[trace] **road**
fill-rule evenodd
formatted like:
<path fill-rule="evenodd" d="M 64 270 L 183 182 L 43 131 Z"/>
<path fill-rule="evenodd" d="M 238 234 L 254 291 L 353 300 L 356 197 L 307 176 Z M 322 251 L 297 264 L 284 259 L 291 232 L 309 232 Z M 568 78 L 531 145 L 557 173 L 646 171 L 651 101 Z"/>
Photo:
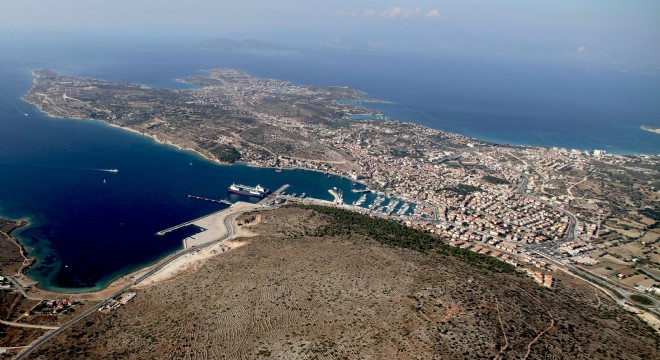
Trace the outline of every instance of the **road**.
<path fill-rule="evenodd" d="M 651 306 L 644 306 L 645 309 L 656 316 L 660 316 L 658 309 L 660 306 L 660 301 L 648 295 L 638 291 L 624 288 L 607 280 L 597 276 L 585 270 L 576 267 L 570 264 L 567 264 L 557 260 L 539 251 L 534 251 L 536 254 L 541 256 L 548 260 L 566 273 L 585 281 L 604 292 L 620 305 L 625 307 L 626 299 L 635 294 L 642 295 L 650 299 L 655 303 Z M 624 297 L 624 299 L 620 299 L 612 293 L 612 289 Z"/>
<path fill-rule="evenodd" d="M 595 172 L 592 172 L 588 174 L 581 180 L 580 181 L 573 184 L 569 187 L 567 188 L 567 192 L 569 196 L 573 197 L 574 196 L 571 191 L 574 187 L 586 181 L 589 177 L 589 176 L 593 174 Z"/>
<path fill-rule="evenodd" d="M 521 173 L 521 175 L 523 179 L 519 185 L 518 185 L 514 191 L 519 194 L 525 194 L 526 190 L 527 190 L 527 186 L 529 182 L 529 178 L 525 175 Z"/>
<path fill-rule="evenodd" d="M 122 294 L 131 287 L 138 284 L 174 261 L 180 257 L 203 248 L 211 246 L 234 237 L 235 235 L 235 229 L 233 223 L 234 220 L 245 211 L 242 211 L 226 216 L 223 223 L 227 230 L 226 235 L 218 239 L 196 247 L 180 251 L 161 261 L 150 268 L 147 272 L 133 280 L 133 282 L 128 284 L 95 306 L 76 316 L 60 327 L 49 332 L 25 348 L 14 360 L 22 360 L 49 340 L 60 333 L 96 311 L 100 308 L 106 305 L 114 298 Z"/>
<path fill-rule="evenodd" d="M 0 324 L 5 324 L 3 325 L 11 326 L 29 328 L 35 328 L 49 330 L 54 330 L 58 328 L 57 326 L 38 325 L 23 323 L 8 321 L 0 320 Z"/>
<path fill-rule="evenodd" d="M 15 281 L 12 277 L 8 276 L 5 278 L 8 279 L 13 285 L 16 290 L 25 298 L 29 298 L 27 294 L 24 290 L 22 286 Z"/>

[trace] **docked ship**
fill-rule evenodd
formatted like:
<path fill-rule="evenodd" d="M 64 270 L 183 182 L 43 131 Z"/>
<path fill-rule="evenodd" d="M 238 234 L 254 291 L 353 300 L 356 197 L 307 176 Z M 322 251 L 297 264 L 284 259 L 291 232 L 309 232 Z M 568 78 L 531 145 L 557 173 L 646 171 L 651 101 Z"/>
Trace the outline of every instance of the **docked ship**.
<path fill-rule="evenodd" d="M 269 190 L 259 185 L 254 187 L 245 185 L 237 184 L 232 184 L 228 189 L 229 192 L 238 194 L 263 198 L 269 194 Z"/>

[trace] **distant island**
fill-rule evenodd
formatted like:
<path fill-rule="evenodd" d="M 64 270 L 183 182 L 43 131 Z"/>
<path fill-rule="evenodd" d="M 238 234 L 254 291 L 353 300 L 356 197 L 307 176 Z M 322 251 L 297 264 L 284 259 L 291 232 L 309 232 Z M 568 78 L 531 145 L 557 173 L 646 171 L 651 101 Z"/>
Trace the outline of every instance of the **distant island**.
<path fill-rule="evenodd" d="M 257 51 L 278 52 L 287 51 L 287 48 L 278 44 L 254 39 L 235 40 L 231 39 L 211 39 L 196 44 L 199 48 L 223 51 Z"/>
<path fill-rule="evenodd" d="M 640 126 L 640 128 L 645 131 L 652 132 L 658 134 L 660 134 L 660 127 L 651 126 L 647 125 L 644 125 Z"/>

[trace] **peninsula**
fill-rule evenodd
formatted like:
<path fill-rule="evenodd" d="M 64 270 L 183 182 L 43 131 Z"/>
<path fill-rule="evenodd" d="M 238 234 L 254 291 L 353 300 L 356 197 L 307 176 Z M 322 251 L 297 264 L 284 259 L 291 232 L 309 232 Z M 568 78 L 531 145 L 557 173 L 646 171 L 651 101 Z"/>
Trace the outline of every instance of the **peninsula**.
<path fill-rule="evenodd" d="M 194 151 L 214 161 L 223 162 L 241 161 L 256 166 L 299 168 L 326 171 L 362 181 L 373 190 L 387 193 L 417 204 L 415 215 L 406 219 L 411 226 L 445 235 L 458 242 L 489 241 L 508 249 L 547 244 L 568 255 L 596 251 L 595 243 L 607 233 L 616 233 L 628 239 L 639 239 L 653 230 L 654 216 L 658 203 L 660 160 L 659 156 L 616 156 L 597 150 L 592 153 L 572 149 L 501 146 L 397 120 L 351 120 L 351 114 L 383 115 L 376 111 L 356 105 L 366 98 L 359 91 L 343 87 L 297 86 L 281 80 L 254 78 L 236 69 L 214 69 L 181 81 L 201 87 L 192 91 L 151 88 L 138 84 L 114 82 L 61 75 L 48 70 L 34 72 L 34 86 L 23 98 L 51 116 L 98 120 L 149 136 L 159 141 Z"/>
<path fill-rule="evenodd" d="M 263 216 L 273 227 L 272 231 L 257 227 L 266 245 L 255 240 L 252 250 L 275 254 L 272 262 L 287 257 L 270 250 L 281 245 L 294 252 L 300 237 L 318 241 L 331 239 L 349 247 L 356 246 L 342 242 L 342 236 L 378 241 L 398 239 L 385 244 L 419 250 L 427 256 L 441 256 L 446 246 L 456 250 L 450 253 L 470 264 L 473 253 L 479 260 L 477 280 L 464 276 L 468 271 L 453 271 L 456 277 L 487 292 L 496 288 L 482 281 L 488 269 L 515 268 L 529 276 L 535 287 L 497 275 L 497 282 L 510 283 L 527 303 L 502 316 L 502 294 L 486 299 L 443 303 L 441 322 L 452 321 L 452 314 L 465 314 L 466 308 L 494 315 L 502 328 L 492 332 L 504 335 L 493 347 L 481 349 L 497 357 L 503 354 L 529 356 L 535 344 L 545 343 L 542 336 L 559 333 L 557 345 L 567 338 L 577 322 L 566 319 L 569 293 L 586 295 L 587 291 L 574 289 L 588 283 L 601 318 L 631 317 L 614 306 L 635 312 L 658 330 L 658 293 L 660 289 L 660 197 L 660 156 L 616 156 L 602 151 L 587 152 L 572 149 L 498 145 L 397 120 L 384 120 L 380 112 L 358 105 L 370 101 L 359 91 L 343 87 L 299 86 L 280 80 L 254 78 L 236 69 L 214 69 L 182 81 L 199 86 L 192 90 L 158 89 L 135 84 L 67 76 L 45 70 L 34 72 L 34 86 L 23 99 L 54 117 L 97 120 L 148 136 L 158 141 L 194 151 L 211 160 L 226 163 L 240 161 L 256 166 L 306 169 L 329 172 L 364 182 L 372 192 L 393 196 L 415 204 L 414 214 L 394 213 L 390 209 L 337 205 L 353 212 L 336 212 L 315 208 L 302 211 L 277 210 Z M 294 324 L 297 331 L 273 334 L 293 339 L 291 344 L 276 339 L 277 348 L 264 347 L 262 355 L 273 352 L 286 355 L 290 344 L 314 352 L 336 350 L 335 356 L 351 352 L 334 346 L 346 343 L 337 333 L 331 340 L 315 337 L 314 343 L 299 343 L 300 330 L 306 326 L 303 320 L 326 323 L 332 319 L 310 313 L 311 309 L 300 304 L 323 293 L 323 301 L 345 301 L 330 295 L 348 287 L 347 283 L 336 283 L 331 289 L 309 288 L 285 305 L 303 312 L 244 326 L 267 333 L 283 324 Z M 417 310 L 401 318 L 434 322 L 431 311 L 440 293 L 412 280 L 426 275 L 409 270 L 414 289 L 404 291 Z M 527 333 L 539 334 L 524 344 L 514 344 L 520 333 L 509 331 L 503 323 L 521 325 L 510 317 L 532 304 L 545 314 Z M 262 285 L 274 290 L 255 297 L 280 301 L 280 295 L 303 284 L 318 283 L 319 279 L 301 279 L 289 283 L 291 267 L 276 268 L 278 275 Z M 364 251 L 383 255 L 375 264 L 386 270 L 394 257 L 417 270 L 421 264 L 439 264 L 436 258 L 399 257 L 379 246 L 351 254 L 359 258 Z M 404 349 L 410 333 L 428 340 L 419 327 L 403 327 L 404 336 L 386 354 L 396 356 L 396 349 Z M 165 286 L 148 293 L 142 307 L 169 296 L 174 289 Z M 310 263 L 319 264 L 337 255 L 332 252 L 307 248 Z M 367 324 L 370 346 L 377 347 L 380 332 L 391 333 L 392 329 L 379 329 Z M 398 221 L 402 228 L 388 228 L 392 222 L 370 223 L 375 217 Z M 390 230 L 379 233 L 359 232 L 361 224 L 367 229 L 382 227 Z M 625 323 L 626 329 L 647 334 L 637 323 Z M 249 277 L 237 281 L 246 292 L 252 281 Z M 244 331 L 240 321 L 232 323 L 232 334 Z M 64 351 L 60 343 L 40 355 Z M 189 355 L 162 347 L 163 353 Z M 107 327 L 107 320 L 94 320 L 95 325 Z M 242 347 L 231 353 L 249 356 Z M 361 117 L 374 120 L 355 120 L 354 115 L 373 115 Z M 265 342 L 253 333 L 255 345 Z M 475 333 L 468 329 L 452 337 Z M 470 356 L 469 348 L 455 356 Z M 233 305 L 222 303 L 217 312 Z M 653 345 L 639 343 L 645 349 L 653 349 Z M 381 310 L 361 307 L 367 313 Z M 597 326 L 616 326 L 606 321 Z M 234 312 L 219 316 L 235 318 Z M 252 256 L 235 252 L 233 257 Z M 336 273 L 336 269 L 324 268 L 320 270 Z M 390 295 L 392 287 L 380 289 Z M 199 295 L 198 288 L 185 289 Z M 79 334 L 82 326 L 69 330 Z M 186 329 L 197 325 L 184 323 Z M 175 325 L 182 319 L 170 319 Z M 342 227 L 353 222 L 354 228 Z M 549 293 L 538 292 L 545 287 Z"/>
<path fill-rule="evenodd" d="M 325 171 L 361 181 L 373 191 L 384 193 L 416 204 L 414 215 L 395 214 L 389 209 L 353 209 L 403 221 L 411 227 L 443 236 L 454 245 L 491 255 L 516 265 L 531 266 L 534 275 L 554 262 L 568 263 L 614 275 L 623 261 L 625 268 L 658 273 L 641 287 L 652 290 L 658 288 L 660 256 L 657 249 L 660 200 L 656 189 L 660 188 L 660 156 L 617 156 L 598 150 L 592 153 L 561 148 L 519 147 L 496 145 L 410 123 L 393 120 L 352 120 L 351 114 L 383 114 L 358 105 L 368 101 L 361 92 L 349 88 L 293 85 L 283 80 L 254 78 L 237 69 L 213 69 L 181 81 L 200 87 L 193 90 L 178 90 L 147 87 L 139 84 L 116 82 L 63 75 L 46 70 L 34 72 L 34 86 L 23 98 L 51 116 L 98 120 L 149 136 L 159 141 L 194 151 L 214 161 L 223 162 L 241 161 L 256 166 L 298 168 Z M 614 286 L 633 287 L 639 283 L 621 284 L 616 278 Z M 641 251 L 634 251 L 627 244 L 639 244 Z"/>

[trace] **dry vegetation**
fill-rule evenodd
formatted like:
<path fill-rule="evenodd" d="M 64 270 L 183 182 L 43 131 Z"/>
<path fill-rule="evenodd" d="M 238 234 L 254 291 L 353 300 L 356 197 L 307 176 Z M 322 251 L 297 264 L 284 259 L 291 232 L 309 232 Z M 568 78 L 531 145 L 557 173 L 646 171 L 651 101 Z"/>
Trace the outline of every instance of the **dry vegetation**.
<path fill-rule="evenodd" d="M 289 131 L 283 130 L 271 125 L 265 125 L 240 132 L 240 136 L 243 140 L 253 144 L 258 144 L 273 154 L 277 154 L 281 156 L 303 158 L 312 160 L 335 161 L 346 161 L 345 156 L 334 150 L 319 145 L 318 141 L 311 140 Z"/>
<path fill-rule="evenodd" d="M 0 320 L 9 321 L 15 320 L 32 307 L 37 301 L 24 299 L 20 294 L 6 291 L 0 291 Z M 44 334 L 46 330 L 40 329 L 24 328 L 0 324 L 0 347 L 24 346 Z M 0 354 L 0 359 L 9 358 L 14 352 L 9 352 L 4 358 Z"/>
<path fill-rule="evenodd" d="M 319 237 L 307 235 L 337 220 L 309 209 L 285 208 L 262 214 L 260 223 L 249 228 L 260 235 L 249 239 L 249 244 L 212 258 L 170 280 L 139 291 L 135 300 L 110 315 L 96 313 L 53 339 L 30 358 L 37 359 L 68 358 L 150 359 L 289 358 L 415 358 L 587 359 L 610 358 L 641 359 L 658 358 L 659 336 L 636 317 L 619 309 L 612 301 L 585 284 L 558 274 L 560 281 L 557 291 L 542 288 L 526 277 L 477 269 L 453 257 L 386 246 L 363 235 Z"/>
<path fill-rule="evenodd" d="M 18 272 L 21 268 L 23 266 L 24 258 L 21 254 L 19 246 L 14 241 L 9 234 L 20 226 L 25 226 L 24 222 L 15 221 L 3 219 L 0 218 L 0 275 L 12 275 Z"/>

